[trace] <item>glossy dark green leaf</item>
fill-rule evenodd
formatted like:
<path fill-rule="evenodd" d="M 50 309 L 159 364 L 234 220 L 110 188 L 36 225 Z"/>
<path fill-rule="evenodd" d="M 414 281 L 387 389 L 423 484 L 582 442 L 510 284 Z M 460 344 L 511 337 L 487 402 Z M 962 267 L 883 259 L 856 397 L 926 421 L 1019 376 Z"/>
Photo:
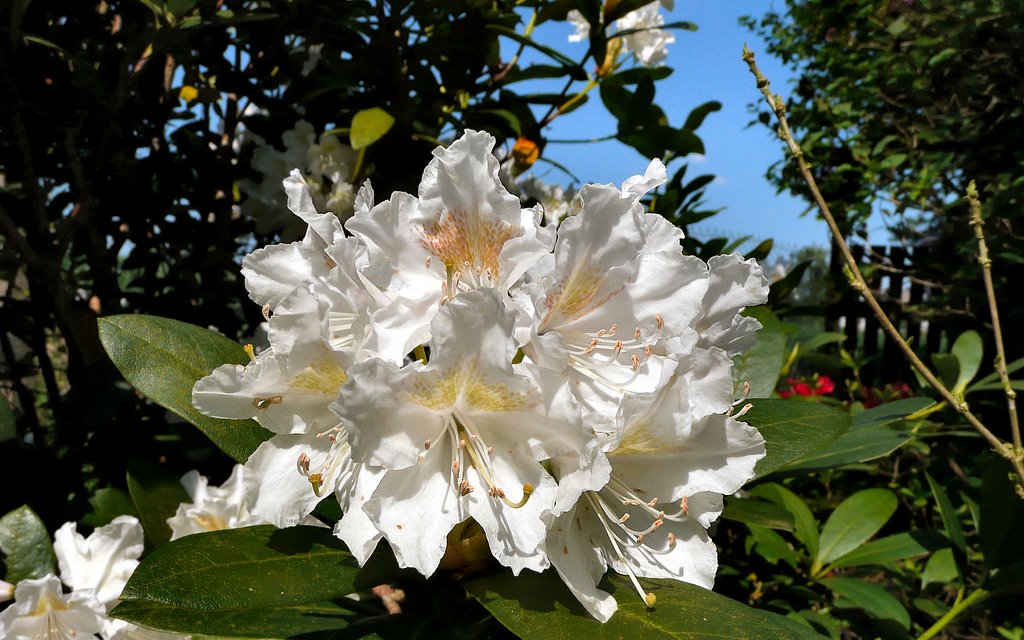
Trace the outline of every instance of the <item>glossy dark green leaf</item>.
<path fill-rule="evenodd" d="M 873 617 L 892 620 L 898 623 L 905 629 L 909 629 L 910 623 L 909 614 L 900 602 L 879 585 L 868 583 L 855 578 L 840 577 L 820 580 L 824 584 L 840 596 Z"/>
<path fill-rule="evenodd" d="M 852 416 L 851 431 L 862 428 L 881 425 L 891 424 L 899 421 L 934 404 L 933 400 L 923 397 L 913 397 L 886 403 L 857 413 Z"/>
<path fill-rule="evenodd" d="M 180 503 L 192 502 L 177 475 L 158 467 L 140 465 L 131 468 L 127 476 L 127 485 L 144 530 L 146 539 L 151 547 L 158 547 L 169 542 L 172 531 L 166 520 L 174 516 Z"/>
<path fill-rule="evenodd" d="M 816 567 L 824 566 L 841 557 L 865 543 L 884 526 L 896 511 L 898 504 L 897 496 L 887 489 L 875 488 L 857 492 L 842 502 L 833 512 L 823 526 L 820 538 L 820 547 L 815 563 Z"/>
<path fill-rule="evenodd" d="M 832 564 L 833 568 L 841 568 L 885 563 L 928 554 L 941 548 L 948 546 L 948 541 L 943 535 L 934 531 L 913 531 L 888 536 L 872 541 L 849 552 L 835 560 Z"/>
<path fill-rule="evenodd" d="M 276 607 L 340 598 L 355 591 L 354 583 L 358 566 L 343 544 L 325 527 L 296 527 L 280 530 L 270 526 L 252 527 L 190 535 L 164 545 L 145 558 L 130 578 L 122 594 L 122 599 L 155 602 L 199 610 Z"/>
<path fill-rule="evenodd" d="M 627 579 L 613 574 L 602 582 L 601 587 L 615 596 L 619 609 L 606 624 L 590 618 L 553 571 L 540 574 L 525 571 L 517 578 L 505 572 L 464 582 L 467 590 L 507 628 L 524 640 L 559 640 L 641 638 L 648 640 L 729 638 L 757 640 L 819 638 L 814 632 L 800 624 L 778 615 L 756 609 L 696 586 L 668 580 L 643 580 L 644 587 L 657 597 L 655 609 L 648 609 Z"/>
<path fill-rule="evenodd" d="M 224 420 L 203 415 L 192 406 L 192 388 L 197 381 L 224 363 L 244 364 L 249 360 L 241 346 L 214 332 L 172 319 L 140 315 L 120 315 L 99 318 L 99 334 L 105 349 L 126 380 L 154 402 L 168 409 L 196 426 L 223 451 L 237 461 L 243 462 L 271 433 L 251 420 Z"/>
<path fill-rule="evenodd" d="M 353 617 L 352 612 L 332 602 L 318 602 L 271 608 L 247 608 L 199 610 L 146 601 L 126 601 L 121 603 L 110 613 L 114 617 L 157 630 L 206 636 L 236 638 L 287 638 L 310 633 L 343 629 L 348 627 Z"/>
<path fill-rule="evenodd" d="M 37 579 L 51 573 L 56 573 L 56 559 L 49 534 L 44 522 L 26 505 L 5 514 L 0 520 L 0 550 L 6 556 L 4 560 L 7 568 L 5 580 L 13 585 L 24 579 Z"/>
<path fill-rule="evenodd" d="M 794 534 L 798 540 L 804 544 L 812 558 L 817 556 L 819 538 L 818 523 L 810 509 L 799 496 L 780 484 L 774 483 L 767 483 L 754 486 L 750 490 L 750 494 L 773 502 L 783 507 L 792 515 L 794 523 Z"/>
<path fill-rule="evenodd" d="M 827 446 L 786 468 L 785 472 L 798 473 L 835 468 L 850 464 L 868 461 L 887 456 L 911 440 L 913 435 L 894 427 L 884 424 L 858 429 L 851 429 Z"/>
<path fill-rule="evenodd" d="M 766 456 L 758 462 L 755 471 L 758 477 L 762 477 L 786 465 L 802 458 L 828 445 L 848 429 L 850 421 L 849 413 L 827 405 L 794 400 L 772 399 L 759 399 L 751 402 L 753 406 L 741 419 L 758 428 L 766 442 Z"/>
<path fill-rule="evenodd" d="M 753 543 L 753 551 L 762 557 L 772 565 L 776 565 L 781 560 L 795 570 L 799 564 L 800 555 L 787 540 L 773 530 L 761 526 L 748 524 L 750 539 Z"/>
<path fill-rule="evenodd" d="M 984 354 L 983 342 L 980 335 L 975 330 L 969 330 L 959 335 L 951 349 L 951 353 L 957 358 L 959 365 L 959 374 L 953 390 L 954 393 L 962 393 L 977 374 L 981 366 Z"/>
<path fill-rule="evenodd" d="M 794 527 L 794 517 L 789 511 L 778 505 L 765 501 L 737 498 L 727 498 L 721 517 L 727 519 L 745 523 L 757 525 L 773 529 L 792 531 Z"/>

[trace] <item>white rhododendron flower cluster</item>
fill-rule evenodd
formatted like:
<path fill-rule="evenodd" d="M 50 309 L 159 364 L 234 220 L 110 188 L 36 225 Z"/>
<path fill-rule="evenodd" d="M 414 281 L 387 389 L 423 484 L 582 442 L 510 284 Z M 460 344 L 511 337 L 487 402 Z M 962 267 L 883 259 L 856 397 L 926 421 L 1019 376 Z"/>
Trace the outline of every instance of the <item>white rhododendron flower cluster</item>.
<path fill-rule="evenodd" d="M 637 63 L 645 67 L 657 67 L 663 65 L 668 55 L 668 46 L 676 41 L 672 33 L 661 28 L 666 23 L 660 9 L 672 10 L 674 4 L 672 0 L 655 0 L 630 12 L 615 21 L 615 33 L 623 34 L 609 42 L 610 47 L 617 43 L 622 53 L 632 54 Z M 575 32 L 568 37 L 569 42 L 588 42 L 590 35 L 590 24 L 579 10 L 574 9 L 568 13 L 567 18 Z"/>
<path fill-rule="evenodd" d="M 78 533 L 76 523 L 68 522 L 55 533 L 53 546 L 59 566 L 60 577 L 50 574 L 38 579 L 25 579 L 18 582 L 14 594 L 15 601 L 0 614 L 0 638 L 7 640 L 83 640 L 100 638 L 104 640 L 187 640 L 187 636 L 154 631 L 109 617 L 108 613 L 117 603 L 124 586 L 137 566 L 144 547 L 143 529 L 138 520 L 130 516 L 119 516 L 107 525 L 96 529 L 87 538 Z M 71 591 L 65 594 L 62 583 Z"/>
<path fill-rule="evenodd" d="M 240 190 L 247 195 L 241 206 L 242 213 L 255 220 L 257 232 L 264 233 L 285 229 L 285 236 L 291 230 L 297 229 L 301 235 L 303 225 L 288 213 L 280 186 L 281 177 L 298 168 L 309 187 L 311 197 L 318 211 L 332 212 L 343 220 L 352 215 L 354 198 L 353 175 L 357 153 L 335 135 L 319 135 L 308 121 L 299 120 L 294 128 L 282 134 L 283 152 L 254 134 L 248 134 L 256 143 L 252 158 L 251 166 L 263 175 L 259 183 L 247 179 L 239 182 Z"/>
<path fill-rule="evenodd" d="M 662 216 L 646 213 L 640 199 L 667 180 L 660 160 L 621 186 L 585 185 L 579 193 L 580 210 L 557 226 L 541 226 L 539 206 L 528 210 L 500 182 L 490 134 L 468 131 L 448 147 L 436 149 L 415 195 L 398 192 L 376 205 L 368 183 L 356 195 L 354 216 L 346 222 L 318 210 L 299 171 L 284 180 L 290 210 L 309 226 L 303 240 L 261 248 L 244 259 L 242 269 L 251 298 L 269 314 L 269 346 L 246 366 L 224 365 L 196 384 L 192 400 L 203 413 L 224 418 L 253 418 L 275 434 L 246 461 L 254 514 L 280 527 L 295 525 L 331 492 L 344 512 L 334 531 L 362 564 L 383 537 L 401 564 L 429 576 L 439 567 L 451 529 L 471 517 L 482 528 L 493 557 L 514 572 L 555 568 L 586 608 L 602 622 L 612 616 L 617 603 L 596 586 L 608 567 L 630 577 L 644 601 L 653 604 L 638 578 L 671 578 L 711 588 L 718 561 L 706 528 L 722 512 L 724 498 L 749 480 L 765 446 L 758 431 L 728 415 L 734 404 L 731 356 L 752 344 L 759 323 L 738 313 L 767 299 L 767 283 L 757 263 L 730 254 L 705 261 L 681 253 L 682 233 Z"/>

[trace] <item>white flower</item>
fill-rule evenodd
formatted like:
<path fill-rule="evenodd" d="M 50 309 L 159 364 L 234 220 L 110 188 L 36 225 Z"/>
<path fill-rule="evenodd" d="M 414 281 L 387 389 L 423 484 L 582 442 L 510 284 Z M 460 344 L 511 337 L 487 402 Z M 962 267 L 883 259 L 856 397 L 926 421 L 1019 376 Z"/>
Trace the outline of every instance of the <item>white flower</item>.
<path fill-rule="evenodd" d="M 14 587 L 13 585 L 2 580 L 0 580 L 0 602 L 5 602 L 12 599 L 14 596 Z"/>
<path fill-rule="evenodd" d="M 754 463 L 764 455 L 764 441 L 756 429 L 726 416 L 706 413 L 727 407 L 731 401 L 730 359 L 723 351 L 699 351 L 679 364 L 658 392 L 625 398 L 620 416 L 623 427 L 616 444 L 607 454 L 612 470 L 607 485 L 585 493 L 572 509 L 552 521 L 548 539 L 549 557 L 567 585 L 592 615 L 605 622 L 617 607 L 612 597 L 596 587 L 608 566 L 629 577 L 642 600 L 653 606 L 652 596 L 644 591 L 637 578 L 669 578 L 711 588 L 717 568 L 716 551 L 705 530 L 722 510 L 722 496 L 736 491 L 753 476 Z"/>
<path fill-rule="evenodd" d="M 322 43 L 309 45 L 304 48 L 307 53 L 307 59 L 304 61 L 302 69 L 300 73 L 303 77 L 307 76 L 315 69 L 322 57 L 322 50 L 325 45 Z"/>
<path fill-rule="evenodd" d="M 664 18 L 660 11 L 660 4 L 657 0 L 627 14 L 617 21 L 618 32 L 635 31 L 622 36 L 624 52 L 631 52 L 635 58 L 642 66 L 651 67 L 661 66 L 667 57 L 668 53 L 667 46 L 675 41 L 675 37 L 671 32 L 658 28 L 664 25 Z"/>
<path fill-rule="evenodd" d="M 181 478 L 181 482 L 193 502 L 180 504 L 174 516 L 166 520 L 172 531 L 171 540 L 192 534 L 207 531 L 238 528 L 266 523 L 263 519 L 249 513 L 248 507 L 250 500 L 244 479 L 245 471 L 243 465 L 236 465 L 227 481 L 220 487 L 211 487 L 207 478 L 194 470 L 187 473 Z"/>
<path fill-rule="evenodd" d="M 401 566 L 412 566 L 428 577 L 436 569 L 446 548 L 446 536 L 454 525 L 472 516 L 484 530 L 494 557 L 517 573 L 523 568 L 541 570 L 548 564 L 541 548 L 546 533 L 540 515 L 553 505 L 557 485 L 539 462 L 561 452 L 582 450 L 588 438 L 561 384 L 538 384 L 537 372 L 529 367 L 513 368 L 511 362 L 516 350 L 511 336 L 515 319 L 495 290 L 483 290 L 463 294 L 443 307 L 432 322 L 429 365 L 414 363 L 401 368 L 381 359 L 373 358 L 354 366 L 334 408 L 348 428 L 354 459 L 387 469 L 377 488 L 363 508 L 393 548 Z"/>
<path fill-rule="evenodd" d="M 104 625 L 104 610 L 91 591 L 77 591 L 67 595 L 62 592 L 61 580 L 51 574 L 39 579 L 26 579 L 18 583 L 15 592 L 15 602 L 0 613 L 0 636 L 6 640 L 84 640 L 97 638 Z"/>
<path fill-rule="evenodd" d="M 519 199 L 508 192 L 499 180 L 497 159 L 490 153 L 496 141 L 487 133 L 468 131 L 447 148 L 436 149 L 420 183 L 418 198 L 399 192 L 369 211 L 359 212 L 345 224 L 347 229 L 368 247 L 369 252 L 391 267 L 364 270 L 362 275 L 394 302 L 376 312 L 373 319 L 377 353 L 398 364 L 410 350 L 430 339 L 430 323 L 441 304 L 456 297 L 461 292 L 492 287 L 505 294 L 530 267 L 550 251 L 550 233 L 537 225 L 534 211 L 521 209 Z"/>
<path fill-rule="evenodd" d="M 574 189 L 567 190 L 561 186 L 544 182 L 531 174 L 520 181 L 517 186 L 520 188 L 522 197 L 535 200 L 541 205 L 545 225 L 553 228 L 558 226 L 561 221 L 568 216 L 577 214 L 580 210 L 580 202 Z"/>
<path fill-rule="evenodd" d="M 656 0 L 628 13 L 615 22 L 615 31 L 612 36 L 621 40 L 622 44 L 621 49 L 622 53 L 632 53 L 638 63 L 646 67 L 655 67 L 663 64 L 668 54 L 667 46 L 675 41 L 675 37 L 672 33 L 660 28 L 665 22 L 660 10 L 662 6 L 671 11 L 675 3 L 670 0 Z M 567 19 L 575 30 L 567 39 L 571 42 L 584 42 L 590 39 L 590 25 L 582 14 L 574 9 L 567 14 Z"/>
<path fill-rule="evenodd" d="M 54 549 L 58 561 L 62 581 L 75 591 L 92 590 L 100 603 L 109 608 L 115 603 L 128 579 L 138 565 L 138 560 L 143 550 L 143 530 L 138 520 L 130 516 L 119 516 L 108 525 L 97 528 L 87 539 L 78 533 L 76 523 L 70 522 L 64 524 L 54 535 Z"/>
<path fill-rule="evenodd" d="M 660 161 L 653 161 L 646 174 L 628 179 L 621 190 L 611 185 L 587 185 L 581 190 L 582 212 L 565 220 L 559 228 L 551 271 L 522 289 L 531 295 L 516 298 L 533 318 L 532 339 L 523 350 L 537 363 L 571 377 L 578 399 L 591 410 L 591 420 L 607 422 L 613 419 L 623 393 L 651 391 L 660 379 L 665 339 L 694 333 L 691 324 L 701 311 L 701 302 L 707 288 L 707 267 L 699 258 L 682 256 L 679 241 L 683 234 L 660 216 L 645 213 L 639 201 L 643 194 L 664 181 L 665 171 Z"/>

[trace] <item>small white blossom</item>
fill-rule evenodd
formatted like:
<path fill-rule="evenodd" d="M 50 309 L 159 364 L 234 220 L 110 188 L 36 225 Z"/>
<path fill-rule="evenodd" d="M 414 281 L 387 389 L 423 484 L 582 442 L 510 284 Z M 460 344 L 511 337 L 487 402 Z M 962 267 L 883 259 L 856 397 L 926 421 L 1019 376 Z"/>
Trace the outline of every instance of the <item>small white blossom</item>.
<path fill-rule="evenodd" d="M 200 532 L 244 527 L 265 523 L 266 521 L 250 513 L 249 509 L 251 500 L 244 478 L 246 471 L 242 465 L 236 465 L 227 481 L 219 487 L 209 485 L 208 479 L 194 470 L 187 473 L 181 478 L 181 482 L 193 502 L 180 504 L 174 516 L 166 520 L 172 531 L 171 540 Z"/>
<path fill-rule="evenodd" d="M 104 608 L 88 590 L 64 595 L 60 579 L 51 574 L 42 578 L 21 580 L 15 588 L 15 602 L 0 613 L 0 636 L 6 640 L 81 640 L 96 639 L 104 626 Z"/>

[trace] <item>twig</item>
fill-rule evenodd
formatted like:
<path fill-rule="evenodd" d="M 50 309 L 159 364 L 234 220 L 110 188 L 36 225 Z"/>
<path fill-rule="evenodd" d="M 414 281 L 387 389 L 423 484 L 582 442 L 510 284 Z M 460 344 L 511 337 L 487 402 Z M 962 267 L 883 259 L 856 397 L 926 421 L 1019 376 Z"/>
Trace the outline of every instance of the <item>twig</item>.
<path fill-rule="evenodd" d="M 1006 358 L 1002 335 L 1001 326 L 991 272 L 991 263 L 984 235 L 980 201 L 975 183 L 971 181 L 968 186 L 966 195 L 970 205 L 970 223 L 974 230 L 979 246 L 978 262 L 982 266 L 984 283 L 990 311 L 997 354 L 994 364 L 1001 380 L 1006 397 L 1013 442 L 1018 454 L 1020 454 L 1022 446 L 1018 414 L 1015 400 L 1016 392 L 1012 387 L 1006 367 Z"/>
<path fill-rule="evenodd" d="M 964 417 L 973 428 L 986 439 L 996 452 L 1010 461 L 1017 475 L 1018 492 L 1024 497 L 1024 456 L 1009 447 L 989 430 L 970 410 L 963 398 L 955 396 L 920 359 L 890 320 L 874 296 L 848 246 L 827 203 L 821 193 L 811 172 L 802 150 L 793 136 L 785 116 L 785 106 L 781 98 L 771 93 L 769 81 L 755 64 L 755 54 L 744 45 L 743 58 L 755 78 L 758 89 L 762 92 L 779 123 L 778 135 L 785 142 L 813 196 L 814 200 L 826 221 L 846 264 L 845 270 L 852 287 L 862 295 L 887 333 L 896 343 L 908 361 L 948 404 Z"/>

